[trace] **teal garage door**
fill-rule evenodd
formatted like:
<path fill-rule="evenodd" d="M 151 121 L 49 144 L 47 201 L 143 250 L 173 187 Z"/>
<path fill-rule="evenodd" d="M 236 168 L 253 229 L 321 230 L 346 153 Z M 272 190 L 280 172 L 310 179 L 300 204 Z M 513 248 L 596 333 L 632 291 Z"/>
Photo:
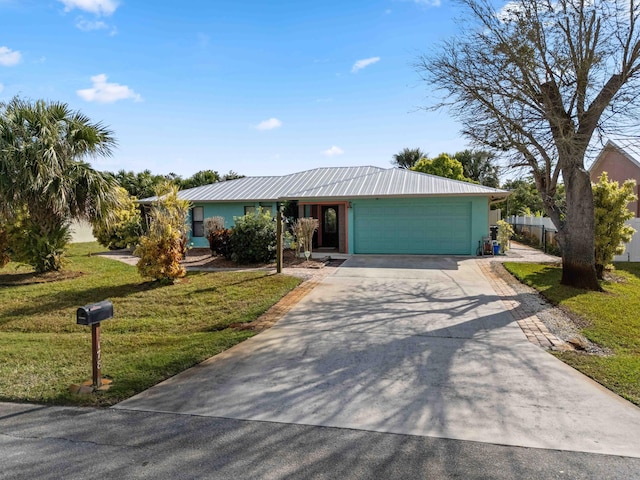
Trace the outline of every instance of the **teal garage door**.
<path fill-rule="evenodd" d="M 354 252 L 361 254 L 452 254 L 469 255 L 471 243 L 471 202 L 446 203 L 425 199 L 419 202 L 415 201 L 390 203 L 380 201 L 360 202 L 354 206 Z"/>

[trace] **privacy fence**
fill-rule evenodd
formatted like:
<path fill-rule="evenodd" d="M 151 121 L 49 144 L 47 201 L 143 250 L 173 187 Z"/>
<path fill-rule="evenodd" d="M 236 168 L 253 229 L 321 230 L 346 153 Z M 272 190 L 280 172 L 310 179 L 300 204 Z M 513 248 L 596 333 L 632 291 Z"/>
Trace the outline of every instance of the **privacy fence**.
<path fill-rule="evenodd" d="M 546 217 L 524 216 L 508 216 L 505 220 L 512 225 L 515 233 L 515 239 L 532 246 L 542 249 L 544 252 L 556 255 L 560 255 L 560 249 L 556 237 L 557 231 L 550 218 Z"/>
<path fill-rule="evenodd" d="M 521 216 L 509 216 L 505 220 L 513 226 L 516 237 L 525 243 L 539 248 L 548 253 L 559 255 L 560 249 L 556 238 L 557 230 L 549 218 L 545 217 Z M 636 230 L 630 242 L 626 244 L 624 253 L 614 257 L 614 261 L 623 262 L 640 262 L 640 218 L 634 218 L 626 222 L 626 223 Z"/>

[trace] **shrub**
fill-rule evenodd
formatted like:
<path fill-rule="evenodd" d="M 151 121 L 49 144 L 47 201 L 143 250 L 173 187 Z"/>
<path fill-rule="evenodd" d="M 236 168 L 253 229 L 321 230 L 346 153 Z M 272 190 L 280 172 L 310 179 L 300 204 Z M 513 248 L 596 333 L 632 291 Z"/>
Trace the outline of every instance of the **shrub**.
<path fill-rule="evenodd" d="M 208 241 L 213 255 L 218 255 L 222 256 L 227 259 L 232 258 L 231 244 L 230 240 L 231 230 L 222 228 L 214 231 L 209 231 L 207 234 Z"/>
<path fill-rule="evenodd" d="M 500 246 L 501 253 L 504 253 L 508 251 L 510 247 L 510 240 L 514 234 L 513 227 L 507 222 L 503 220 L 499 220 L 497 223 L 498 229 L 497 236 L 497 240 Z"/>
<path fill-rule="evenodd" d="M 225 221 L 224 217 L 220 216 L 216 216 L 212 217 L 205 218 L 204 224 L 205 236 L 207 236 L 209 232 L 213 232 L 225 229 Z"/>
<path fill-rule="evenodd" d="M 15 260 L 32 266 L 37 273 L 41 273 L 61 270 L 64 265 L 64 256 L 71 237 L 70 229 L 68 224 L 58 224 L 49 229 L 46 235 L 42 235 L 42 227 L 35 223 L 27 216 L 12 228 L 10 244 L 12 253 Z"/>
<path fill-rule="evenodd" d="M 264 212 L 260 209 L 257 212 L 248 214 L 242 217 L 234 217 L 235 225 L 231 231 L 230 236 L 231 258 L 235 261 L 242 264 L 255 263 L 267 263 L 273 261 L 276 255 L 276 224 L 268 211 Z"/>
<path fill-rule="evenodd" d="M 625 248 L 624 244 L 630 241 L 635 230 L 624 222 L 633 217 L 633 213 L 627 209 L 628 203 L 638 199 L 634 193 L 635 187 L 635 180 L 627 180 L 621 187 L 617 181 L 609 181 L 607 173 L 603 172 L 599 179 L 598 183 L 592 186 L 594 199 L 595 231 L 595 265 L 598 278 L 602 280 L 604 269 L 613 262 L 614 255 L 623 253 Z"/>
<path fill-rule="evenodd" d="M 156 190 L 157 199 L 152 205 L 149 213 L 150 221 L 148 234 L 140 238 L 140 243 L 133 253 L 141 258 L 137 264 L 138 271 L 144 277 L 149 277 L 158 280 L 172 282 L 177 278 L 184 276 L 186 272 L 181 262 L 186 253 L 188 225 L 187 221 L 189 202 L 178 198 L 178 189 L 176 185 L 165 183 Z"/>
<path fill-rule="evenodd" d="M 136 197 L 130 196 L 124 188 L 118 187 L 118 196 L 121 202 L 122 207 L 114 211 L 108 221 L 101 219 L 93 222 L 93 234 L 100 244 L 111 250 L 125 248 L 132 246 L 138 243 L 139 238 L 142 233 L 142 220 L 139 208 L 136 202 Z"/>
<path fill-rule="evenodd" d="M 182 236 L 178 231 L 174 230 L 168 225 L 164 225 L 162 233 L 156 229 L 155 234 L 141 237 L 140 242 L 134 253 L 140 257 L 137 266 L 139 272 L 142 276 L 164 281 L 172 282 L 177 278 L 184 276 L 186 272 L 181 262 L 183 255 L 183 248 Z"/>
<path fill-rule="evenodd" d="M 289 249 L 294 251 L 294 253 L 297 249 L 297 243 L 293 234 L 293 233 L 287 230 L 283 232 L 283 249 Z"/>
<path fill-rule="evenodd" d="M 58 219 L 47 225 L 36 224 L 25 209 L 18 209 L 10 220 L 6 221 L 0 229 L 6 231 L 6 245 L 4 249 L 4 258 L 9 259 L 32 266 L 37 273 L 42 273 L 61 270 L 64 265 L 64 256 L 71 237 L 69 223 Z M 2 253 L 2 247 L 0 247 L 0 256 Z"/>
<path fill-rule="evenodd" d="M 312 218 L 299 218 L 294 223 L 292 227 L 298 247 L 304 252 L 309 252 L 309 258 L 311 258 L 312 247 L 313 243 L 313 235 L 318 228 L 319 220 Z"/>
<path fill-rule="evenodd" d="M 224 228 L 225 226 L 225 219 L 221 216 L 216 216 L 205 219 L 204 226 L 205 235 L 208 240 L 211 251 L 213 255 L 220 255 L 227 259 L 231 259 L 230 230 Z"/>

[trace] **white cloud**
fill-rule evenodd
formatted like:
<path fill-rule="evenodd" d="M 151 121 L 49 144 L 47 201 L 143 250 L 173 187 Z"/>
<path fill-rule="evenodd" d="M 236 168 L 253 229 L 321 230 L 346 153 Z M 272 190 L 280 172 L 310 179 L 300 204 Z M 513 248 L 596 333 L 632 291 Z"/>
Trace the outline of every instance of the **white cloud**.
<path fill-rule="evenodd" d="M 119 4 L 116 0 L 58 0 L 65 5 L 65 11 L 70 11 L 77 8 L 77 9 L 98 15 L 103 15 L 108 16 L 114 13 Z"/>
<path fill-rule="evenodd" d="M 496 16 L 502 23 L 513 22 L 517 22 L 520 16 L 525 13 L 523 5 L 515 1 L 510 1 L 503 5 L 501 9 L 496 12 Z"/>
<path fill-rule="evenodd" d="M 255 128 L 259 130 L 270 130 L 278 128 L 282 125 L 282 122 L 276 118 L 270 118 L 270 119 L 260 122 Z"/>
<path fill-rule="evenodd" d="M 324 156 L 331 157 L 344 154 L 344 151 L 339 147 L 334 145 L 330 148 L 322 152 Z"/>
<path fill-rule="evenodd" d="M 21 61 L 22 56 L 19 51 L 13 51 L 5 46 L 0 46 L 0 66 L 13 66 L 17 64 Z"/>
<path fill-rule="evenodd" d="M 86 32 L 96 30 L 107 29 L 108 25 L 102 21 L 91 21 L 86 19 L 82 17 L 78 17 L 76 24 L 76 27 L 81 30 Z"/>
<path fill-rule="evenodd" d="M 371 58 L 362 59 L 355 62 L 351 70 L 352 74 L 368 66 L 378 62 L 380 59 L 380 57 L 369 57 Z"/>
<path fill-rule="evenodd" d="M 127 86 L 114 83 L 108 83 L 106 74 L 99 74 L 90 78 L 93 83 L 92 88 L 77 90 L 77 94 L 86 101 L 102 103 L 112 103 L 119 100 L 132 99 L 135 101 L 142 101 L 141 96 Z"/>

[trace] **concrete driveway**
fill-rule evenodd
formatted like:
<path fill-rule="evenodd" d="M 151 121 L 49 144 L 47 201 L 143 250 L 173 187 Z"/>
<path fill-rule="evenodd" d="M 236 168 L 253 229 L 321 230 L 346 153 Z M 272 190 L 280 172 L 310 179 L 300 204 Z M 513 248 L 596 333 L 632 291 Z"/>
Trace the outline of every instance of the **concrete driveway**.
<path fill-rule="evenodd" d="M 640 457 L 640 410 L 586 378 L 535 345 L 530 344 L 478 267 L 476 258 L 354 256 L 318 286 L 271 329 L 119 405 L 114 408 L 332 427 L 477 441 L 487 443 Z"/>

